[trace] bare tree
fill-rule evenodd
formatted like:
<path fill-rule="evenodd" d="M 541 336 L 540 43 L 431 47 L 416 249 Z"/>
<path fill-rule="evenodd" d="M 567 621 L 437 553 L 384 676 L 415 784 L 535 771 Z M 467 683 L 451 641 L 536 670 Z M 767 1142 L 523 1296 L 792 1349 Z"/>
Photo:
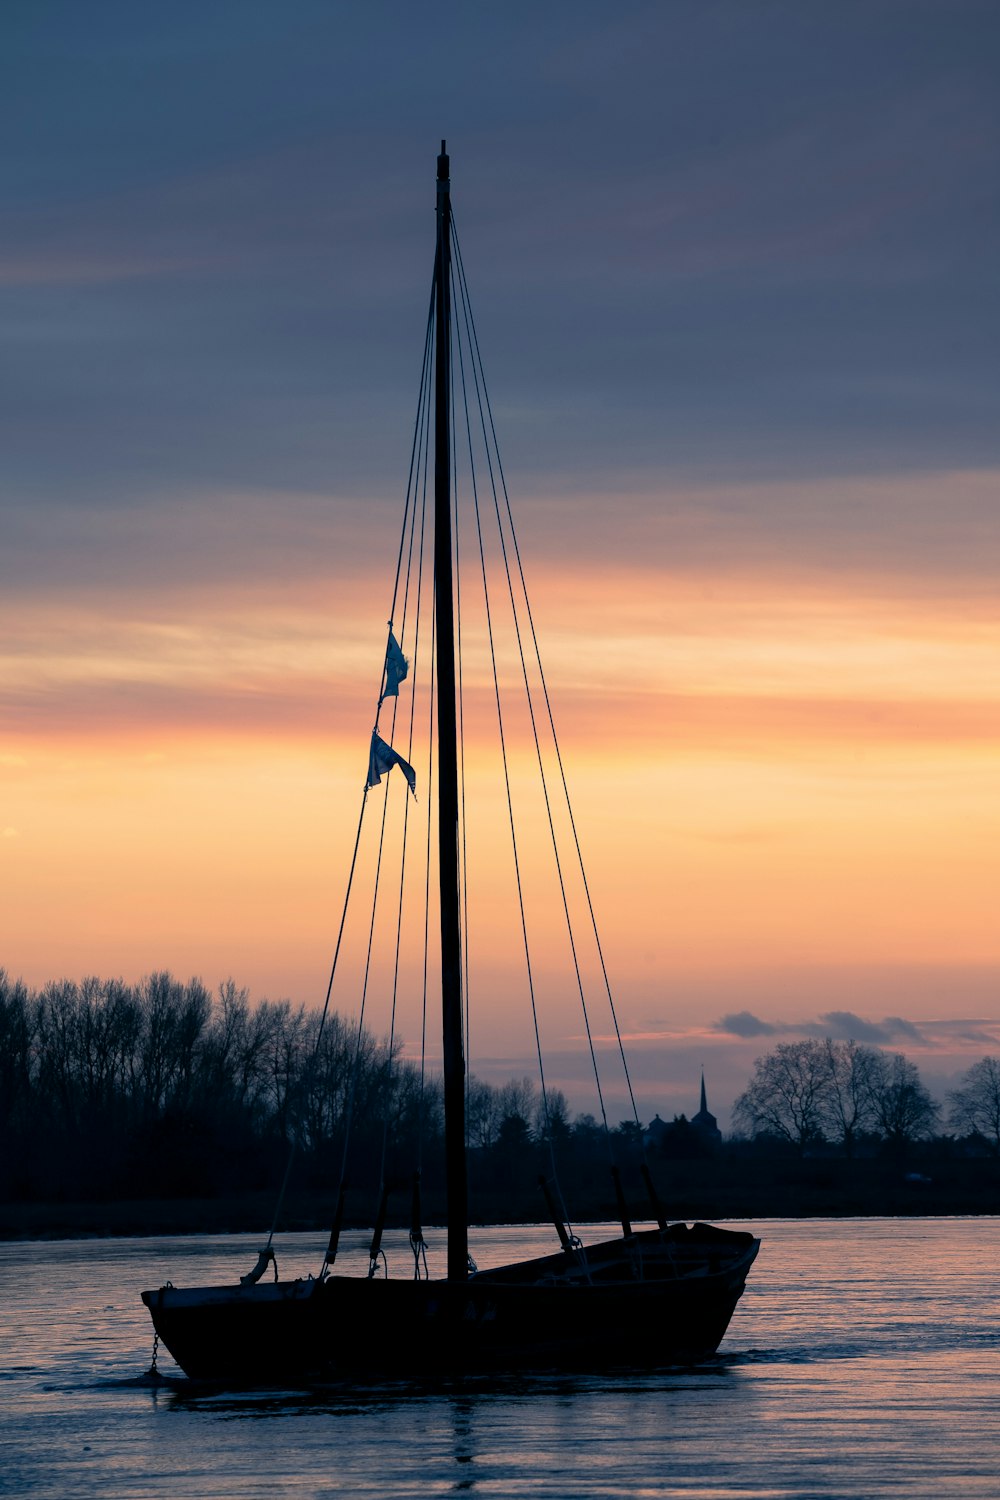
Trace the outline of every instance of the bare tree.
<path fill-rule="evenodd" d="M 467 1126 L 470 1145 L 480 1148 L 488 1148 L 496 1142 L 503 1116 L 500 1108 L 499 1091 L 487 1082 L 472 1076 L 469 1081 L 467 1105 Z"/>
<path fill-rule="evenodd" d="M 140 983 L 139 994 L 143 1017 L 143 1028 L 139 1062 L 139 1068 L 145 1112 L 148 1118 L 155 1119 L 161 1115 L 176 1084 L 183 1047 L 185 996 L 184 986 L 167 972 L 158 972 L 145 977 Z"/>
<path fill-rule="evenodd" d="M 876 1052 L 877 1063 L 873 1068 L 869 1082 L 870 1099 L 875 1124 L 886 1142 L 900 1153 L 912 1142 L 932 1134 L 939 1114 L 939 1108 L 920 1079 L 917 1068 L 900 1053 L 890 1054 Z"/>
<path fill-rule="evenodd" d="M 507 1136 L 519 1132 L 527 1138 L 536 1133 L 540 1136 L 544 1133 L 544 1114 L 540 1095 L 530 1077 L 512 1078 L 502 1085 L 495 1086 L 473 1076 L 469 1083 L 467 1106 L 467 1125 L 470 1144 L 487 1149 L 498 1143 L 505 1126 Z M 559 1090 L 549 1090 L 550 1119 L 557 1130 L 556 1120 L 562 1122 L 566 1111 L 566 1100 Z"/>
<path fill-rule="evenodd" d="M 79 1127 L 78 1051 L 79 1009 L 79 991 L 75 981 L 64 980 L 51 982 L 43 989 L 37 1006 L 39 1063 L 38 1068 L 38 1083 L 39 1093 L 52 1118 L 58 1118 L 62 1128 L 74 1131 Z"/>
<path fill-rule="evenodd" d="M 22 980 L 10 980 L 5 970 L 0 969 L 0 1129 L 7 1140 L 13 1127 L 23 1125 L 29 1116 L 34 1086 L 34 1055 L 37 1030 L 37 1011 Z"/>
<path fill-rule="evenodd" d="M 76 1051 L 77 1081 L 85 1109 L 91 1117 L 109 1117 L 120 1111 L 130 1098 L 142 1022 L 142 1011 L 133 990 L 120 979 L 107 981 L 90 976 L 81 982 L 77 999 Z"/>
<path fill-rule="evenodd" d="M 756 1135 L 773 1135 L 793 1143 L 802 1149 L 812 1140 L 821 1139 L 829 1084 L 829 1067 L 824 1044 L 814 1040 L 783 1044 L 755 1061 L 753 1075 L 747 1088 L 736 1100 L 733 1109 L 734 1123 Z"/>
<path fill-rule="evenodd" d="M 304 1074 L 306 1061 L 310 1051 L 310 1028 L 303 1004 L 295 1010 L 288 999 L 275 1002 L 263 1000 L 258 1009 L 265 1015 L 268 1049 L 267 1112 L 274 1124 L 278 1138 L 287 1142 L 292 1140 L 298 1124 L 296 1105 L 301 1109 L 298 1086 Z"/>
<path fill-rule="evenodd" d="M 961 1085 L 949 1095 L 950 1112 L 949 1117 L 950 1123 L 960 1130 L 978 1133 L 988 1141 L 995 1155 L 1000 1156 L 1000 1057 L 986 1056 L 969 1068 L 963 1076 Z"/>
<path fill-rule="evenodd" d="M 303 1102 L 303 1119 L 306 1139 L 314 1149 L 322 1151 L 329 1148 L 337 1131 L 344 1129 L 355 1064 L 364 1066 L 365 1054 L 363 1047 L 359 1056 L 356 1041 L 356 1026 L 335 1012 L 329 1012 L 321 1035 L 317 1043 L 318 1018 L 311 1018 L 309 1038 L 304 1061 L 305 1098 Z"/>
<path fill-rule="evenodd" d="M 873 1080 L 879 1069 L 880 1053 L 875 1049 L 857 1044 L 854 1040 L 841 1043 L 828 1038 L 822 1043 L 825 1074 L 821 1110 L 824 1126 L 832 1138 L 839 1140 L 848 1159 L 853 1157 L 858 1135 L 872 1128 L 876 1121 L 873 1099 Z"/>
<path fill-rule="evenodd" d="M 533 1122 L 534 1132 L 538 1139 L 549 1139 L 554 1145 L 566 1142 L 570 1132 L 570 1111 L 568 1101 L 563 1091 L 557 1088 L 548 1087 L 544 1102 L 540 1094 L 537 1100 Z"/>
<path fill-rule="evenodd" d="M 521 1119 L 530 1128 L 539 1108 L 539 1098 L 536 1086 L 531 1078 L 526 1075 L 519 1079 L 511 1078 L 499 1088 L 498 1099 L 502 1120 Z"/>

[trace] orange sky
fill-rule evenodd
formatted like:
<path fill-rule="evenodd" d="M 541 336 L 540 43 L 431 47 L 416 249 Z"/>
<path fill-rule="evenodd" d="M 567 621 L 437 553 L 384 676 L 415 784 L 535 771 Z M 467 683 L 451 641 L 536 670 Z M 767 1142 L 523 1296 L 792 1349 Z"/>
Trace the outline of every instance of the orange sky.
<path fill-rule="evenodd" d="M 626 1030 L 646 1039 L 690 1034 L 705 1051 L 718 1015 L 747 1009 L 771 1016 L 769 977 L 781 972 L 843 974 L 844 1009 L 876 1017 L 891 1008 L 917 1021 L 956 1013 L 952 997 L 931 989 L 883 1004 L 878 974 L 918 970 L 949 975 L 952 989 L 1000 964 L 994 893 L 1000 884 L 1000 711 L 995 690 L 1000 631 L 994 600 L 975 590 L 956 598 L 924 583 L 808 569 L 662 567 L 658 559 L 563 567 L 549 555 L 528 576 L 601 931 Z M 94 972 L 135 977 L 161 966 L 214 983 L 231 974 L 258 994 L 313 1002 L 322 997 L 360 800 L 384 627 L 383 580 L 373 569 L 289 591 L 263 586 L 172 595 L 170 590 L 42 600 L 6 625 L 20 646 L 3 664 L 13 715 L 2 749 L 5 965 L 31 983 Z M 486 847 L 470 864 L 479 1011 L 475 1035 L 488 1054 L 512 1054 L 510 1008 L 527 1005 L 512 954 L 510 859 L 499 792 L 486 789 L 493 710 L 474 615 L 465 638 L 470 804 L 482 792 L 491 809 Z M 551 858 L 539 844 L 538 866 L 525 859 L 534 960 L 549 997 L 547 1029 L 557 1047 L 581 1034 L 571 983 L 552 977 L 566 939 L 543 911 Z M 537 845 L 542 809 L 527 788 L 532 763 L 525 718 L 510 707 L 508 722 L 516 794 L 528 817 L 527 847 Z M 804 1019 L 828 1004 L 805 983 L 795 1014 Z M 355 973 L 346 957 L 341 1009 L 355 1008 Z M 412 839 L 426 811 L 422 750 Z M 417 1033 L 412 1006 L 403 1034 Z"/>

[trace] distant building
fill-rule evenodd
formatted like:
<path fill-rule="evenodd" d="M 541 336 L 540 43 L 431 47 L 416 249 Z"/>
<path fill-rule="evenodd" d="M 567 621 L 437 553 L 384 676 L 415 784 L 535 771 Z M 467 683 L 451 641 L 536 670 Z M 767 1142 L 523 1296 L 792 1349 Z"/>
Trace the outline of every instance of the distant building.
<path fill-rule="evenodd" d="M 704 1075 L 702 1069 L 700 1110 L 689 1119 L 682 1113 L 670 1123 L 665 1122 L 657 1113 L 644 1132 L 643 1139 L 647 1148 L 658 1153 L 677 1158 L 701 1158 L 715 1150 L 723 1140 L 715 1117 L 708 1111 Z"/>
<path fill-rule="evenodd" d="M 690 1121 L 691 1126 L 706 1143 L 714 1147 L 722 1143 L 722 1134 L 717 1124 L 716 1117 L 708 1111 L 704 1073 L 702 1068 L 701 1083 L 700 1107 L 697 1113 L 693 1115 Z"/>

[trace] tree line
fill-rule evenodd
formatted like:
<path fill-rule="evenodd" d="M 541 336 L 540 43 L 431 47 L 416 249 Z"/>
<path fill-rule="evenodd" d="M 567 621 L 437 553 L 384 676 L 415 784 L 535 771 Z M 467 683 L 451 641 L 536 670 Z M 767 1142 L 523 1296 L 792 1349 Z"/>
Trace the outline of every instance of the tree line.
<path fill-rule="evenodd" d="M 891 1053 L 851 1041 L 824 1039 L 782 1044 L 756 1060 L 750 1081 L 733 1105 L 733 1125 L 757 1140 L 775 1139 L 793 1144 L 801 1150 L 833 1143 L 849 1159 L 874 1141 L 901 1155 L 914 1143 L 935 1136 L 944 1113 L 921 1080 L 917 1067 L 901 1053 Z M 959 1087 L 948 1095 L 948 1125 L 961 1136 L 973 1138 L 1000 1157 L 1000 1059 L 986 1056 L 967 1070 Z"/>
<path fill-rule="evenodd" d="M 332 1193 L 344 1166 L 349 1185 L 409 1184 L 418 1168 L 430 1191 L 443 1182 L 443 1117 L 441 1084 L 357 1022 L 330 1011 L 321 1027 L 320 1016 L 286 1000 L 255 1002 L 230 978 L 213 995 L 198 978 L 183 984 L 167 972 L 153 973 L 132 986 L 119 979 L 61 980 L 36 991 L 0 973 L 0 1199 L 76 1201 L 110 1198 L 208 1196 L 276 1188 L 294 1144 L 297 1182 Z M 550 1141 L 558 1141 L 567 1171 L 584 1177 L 600 1133 L 590 1115 L 571 1121 L 566 1099 L 550 1089 L 544 1111 L 537 1087 L 527 1077 L 496 1086 L 472 1077 L 468 1089 L 468 1133 L 476 1183 L 486 1192 L 511 1194 L 522 1177 L 534 1188 Z"/>
<path fill-rule="evenodd" d="M 230 979 L 211 994 L 198 978 L 183 984 L 168 973 L 154 973 L 136 984 L 93 978 L 52 982 L 36 992 L 0 971 L 0 1200 L 15 1201 L 204 1197 L 276 1189 L 294 1143 L 298 1183 L 332 1194 L 344 1162 L 348 1182 L 368 1191 L 362 1214 L 369 1212 L 372 1183 L 408 1184 L 417 1168 L 431 1193 L 444 1179 L 441 1084 L 351 1019 L 330 1013 L 320 1034 L 320 1017 L 286 1000 L 256 1002 Z M 733 1106 L 734 1135 L 721 1151 L 834 1150 L 847 1159 L 879 1150 L 896 1156 L 938 1131 L 944 1115 L 905 1056 L 850 1042 L 814 1040 L 780 1045 L 756 1061 L 752 1077 Z M 589 1114 L 572 1115 L 562 1093 L 549 1089 L 545 1108 L 531 1079 L 513 1079 L 498 1087 L 472 1077 L 467 1091 L 471 1189 L 480 1196 L 482 1216 L 539 1216 L 537 1180 L 555 1165 L 567 1200 L 596 1215 L 610 1203 L 610 1161 L 631 1172 L 636 1195 L 644 1132 L 631 1121 L 607 1131 Z M 947 1102 L 950 1129 L 1000 1157 L 1000 1059 L 986 1057 L 972 1067 Z M 669 1163 L 711 1156 L 716 1149 L 680 1115 L 645 1150 L 669 1186 Z"/>
<path fill-rule="evenodd" d="M 53 982 L 36 992 L 0 973 L 0 1126 L 9 1149 L 4 1155 L 0 1185 L 8 1196 L 193 1195 L 268 1185 L 293 1139 L 307 1156 L 333 1152 L 342 1135 L 353 1083 L 352 1110 L 358 1122 L 361 1155 L 373 1152 L 371 1120 L 387 1116 L 392 1143 L 418 1106 L 412 1066 L 389 1057 L 387 1045 L 331 1014 L 318 1040 L 319 1017 L 286 1001 L 250 1003 L 249 993 L 228 979 L 213 996 L 197 978 L 183 984 L 167 973 L 154 973 L 133 986 L 118 979 Z M 431 1087 L 423 1104 L 432 1122 L 437 1099 Z M 391 1078 L 392 1109 L 384 1108 Z"/>

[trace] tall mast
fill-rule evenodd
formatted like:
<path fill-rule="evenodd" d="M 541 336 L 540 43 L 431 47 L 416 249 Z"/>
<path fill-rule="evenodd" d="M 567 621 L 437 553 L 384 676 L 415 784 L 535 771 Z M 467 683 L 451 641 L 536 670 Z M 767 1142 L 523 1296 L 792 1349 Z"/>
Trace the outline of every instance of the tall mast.
<path fill-rule="evenodd" d="M 435 268 L 435 532 L 434 555 L 439 788 L 439 878 L 440 896 L 445 1135 L 448 1239 L 447 1279 L 462 1281 L 468 1276 L 467 1179 L 465 1144 L 465 1066 L 463 1045 L 458 834 L 458 802 L 455 649 L 452 569 L 450 400 L 451 396 L 450 191 L 449 160 L 443 140 L 437 164 L 437 244 Z"/>

